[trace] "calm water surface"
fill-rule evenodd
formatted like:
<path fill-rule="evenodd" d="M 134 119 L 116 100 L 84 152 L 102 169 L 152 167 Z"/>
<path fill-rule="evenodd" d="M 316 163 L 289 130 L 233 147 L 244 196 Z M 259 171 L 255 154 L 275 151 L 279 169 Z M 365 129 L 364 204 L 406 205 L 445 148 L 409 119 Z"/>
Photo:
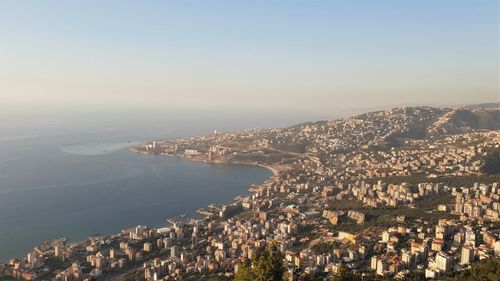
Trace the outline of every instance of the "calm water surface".
<path fill-rule="evenodd" d="M 129 152 L 126 146 L 159 136 L 157 128 L 128 128 L 98 130 L 90 126 L 80 130 L 60 130 L 55 126 L 41 134 L 39 130 L 31 130 L 13 135 L 14 130 L 4 130 L 0 140 L 0 262 L 10 257 L 21 257 L 34 246 L 43 241 L 59 237 L 68 237 L 72 241 L 79 241 L 94 233 L 110 234 L 118 232 L 125 227 L 137 225 L 163 226 L 165 218 L 181 214 L 196 215 L 194 211 L 211 203 L 229 203 L 237 195 L 247 193 L 250 185 L 261 182 L 273 174 L 262 167 L 208 164 L 161 156 L 150 156 Z M 202 132 L 191 129 L 181 133 L 187 135 Z M 175 133 L 163 129 L 166 135 Z"/>

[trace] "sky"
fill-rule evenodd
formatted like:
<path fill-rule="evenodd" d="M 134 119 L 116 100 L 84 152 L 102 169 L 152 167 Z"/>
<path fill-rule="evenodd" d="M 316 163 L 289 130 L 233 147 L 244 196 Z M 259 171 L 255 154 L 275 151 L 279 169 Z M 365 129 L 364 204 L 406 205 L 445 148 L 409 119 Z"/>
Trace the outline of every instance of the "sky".
<path fill-rule="evenodd" d="M 0 0 L 0 109 L 14 111 L 36 109 L 57 110 L 82 110 L 122 108 L 142 109 L 159 108 L 193 111 L 202 109 L 325 113 L 339 110 L 405 105 L 452 105 L 500 101 L 499 82 L 499 0 L 473 0 L 367 1 L 271 0 L 128 1 L 124 0 L 46 1 Z"/>

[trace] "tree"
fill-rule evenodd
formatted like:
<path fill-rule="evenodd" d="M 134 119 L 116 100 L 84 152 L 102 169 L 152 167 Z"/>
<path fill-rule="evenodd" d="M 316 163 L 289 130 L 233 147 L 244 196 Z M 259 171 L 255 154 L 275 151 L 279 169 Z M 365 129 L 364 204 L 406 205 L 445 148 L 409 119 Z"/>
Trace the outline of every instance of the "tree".
<path fill-rule="evenodd" d="M 453 272 L 443 280 L 450 281 L 496 281 L 500 280 L 500 258 L 490 258 L 472 266 L 471 268 L 463 271 L 457 272 Z"/>
<path fill-rule="evenodd" d="M 498 149 L 492 149 L 488 151 L 487 152 L 487 156 L 482 160 L 484 160 L 484 164 L 481 169 L 483 173 L 488 174 L 496 174 L 500 173 L 500 149 L 496 148 Z"/>
<path fill-rule="evenodd" d="M 293 267 L 291 270 L 286 273 L 285 274 L 284 278 L 285 280 L 298 281 L 310 281 L 315 280 L 312 275 L 308 273 L 303 271 L 300 267 Z"/>
<path fill-rule="evenodd" d="M 245 265 L 243 265 L 243 266 L 239 268 L 236 274 L 235 279 L 237 281 L 253 281 L 254 279 L 254 273 L 251 268 Z"/>
<path fill-rule="evenodd" d="M 235 280 L 238 281 L 247 281 L 251 280 L 260 281 L 282 281 L 286 270 L 283 264 L 283 254 L 279 250 L 279 243 L 273 242 L 264 247 L 259 248 L 252 257 L 251 267 L 244 266 L 237 272 Z"/>
<path fill-rule="evenodd" d="M 427 279 L 424 273 L 419 271 L 412 271 L 406 276 L 406 280 L 411 281 L 426 281 Z"/>
<path fill-rule="evenodd" d="M 362 281 L 361 275 L 359 274 L 354 273 L 348 269 L 344 266 L 340 266 L 340 267 L 337 274 L 332 275 L 330 280 L 333 281 Z"/>

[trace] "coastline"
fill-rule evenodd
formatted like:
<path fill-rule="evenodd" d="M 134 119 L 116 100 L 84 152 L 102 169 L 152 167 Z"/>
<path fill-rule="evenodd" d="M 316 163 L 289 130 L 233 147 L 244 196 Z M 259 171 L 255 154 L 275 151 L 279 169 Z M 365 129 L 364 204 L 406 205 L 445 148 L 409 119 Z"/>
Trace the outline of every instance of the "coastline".
<path fill-rule="evenodd" d="M 271 166 L 262 164 L 255 164 L 255 165 L 265 168 L 269 170 L 273 173 L 273 177 L 276 177 L 279 173 L 279 171 L 275 168 Z"/>
<path fill-rule="evenodd" d="M 140 153 L 146 155 L 153 156 L 160 155 L 158 156 L 170 157 L 187 160 L 197 162 L 201 162 L 211 164 L 227 164 L 244 165 L 259 166 L 267 169 L 272 172 L 273 176 L 274 177 L 278 175 L 282 169 L 275 166 L 258 163 L 252 162 L 235 161 L 221 160 L 198 159 L 197 158 L 182 156 L 184 155 L 164 154 L 154 154 L 139 150 L 134 147 L 136 146 L 132 146 L 128 148 L 130 152 Z"/>
<path fill-rule="evenodd" d="M 268 165 L 257 163 L 250 162 L 234 161 L 219 161 L 215 160 L 199 159 L 191 158 L 183 156 L 167 155 L 162 154 L 162 156 L 173 157 L 174 157 L 191 161 L 197 162 L 201 162 L 211 164 L 222 164 L 222 165 L 226 164 L 239 165 L 258 166 L 267 169 L 272 172 L 273 176 L 271 177 L 275 177 L 279 174 L 279 170 L 275 167 Z"/>
<path fill-rule="evenodd" d="M 276 176 L 278 171 L 275 167 L 269 166 L 256 163 L 245 162 L 229 161 L 215 161 L 200 159 L 195 159 L 181 155 L 158 154 L 154 154 L 139 150 L 134 148 L 137 146 L 131 146 L 123 148 L 127 151 L 135 153 L 138 153 L 149 156 L 158 156 L 169 157 L 192 161 L 197 162 L 203 162 L 209 164 L 221 164 L 253 166 L 259 166 L 268 170 L 271 171 L 272 175 L 268 177 L 261 182 L 257 182 L 254 184 L 259 185 L 265 181 Z M 67 237 L 63 237 L 66 241 L 66 246 L 69 248 L 78 247 L 80 248 L 85 246 L 91 236 L 74 240 Z M 116 229 L 118 230 L 106 233 L 98 234 L 104 237 L 112 237 L 121 233 L 124 229 Z M 22 254 L 21 256 L 11 256 L 5 257 L 5 260 L 0 261 L 0 265 L 3 264 L 7 264 L 9 260 L 13 259 L 17 260 L 23 258 Z M 35 245 L 31 248 L 32 250 L 45 244 L 61 239 L 62 238 L 56 238 L 52 239 L 49 239 Z M 235 198 L 242 195 L 242 193 L 235 195 L 237 196 L 225 202 L 221 202 L 221 204 L 230 204 L 235 202 Z M 253 185 L 249 185 L 246 187 L 250 192 Z M 198 210 L 194 207 L 193 212 L 195 212 Z M 200 206 L 200 208 L 204 208 L 208 206 Z M 165 219 L 160 222 L 164 223 Z M 194 217 L 188 217 L 191 218 L 196 218 Z M 157 228 L 153 225 L 152 227 Z"/>

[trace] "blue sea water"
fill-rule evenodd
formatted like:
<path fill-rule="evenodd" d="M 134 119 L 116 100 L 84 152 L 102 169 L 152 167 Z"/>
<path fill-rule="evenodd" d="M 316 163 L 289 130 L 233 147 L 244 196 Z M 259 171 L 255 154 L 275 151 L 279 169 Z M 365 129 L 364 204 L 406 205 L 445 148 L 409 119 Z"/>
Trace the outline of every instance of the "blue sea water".
<path fill-rule="evenodd" d="M 148 140 L 208 133 L 213 129 L 228 130 L 282 126 L 284 122 L 278 118 L 274 121 L 268 118 L 242 119 L 232 118 L 230 123 L 225 115 L 218 118 L 184 118 L 178 115 L 173 116 L 153 115 L 135 117 L 122 114 L 123 118 L 107 119 L 101 116 L 62 119 L 59 115 L 45 118 L 14 120 L 3 119 L 0 137 L 0 262 L 12 257 L 21 257 L 34 246 L 44 241 L 64 236 L 73 241 L 79 241 L 95 233 L 108 234 L 116 233 L 126 227 L 138 225 L 165 226 L 165 218 L 183 214 L 196 217 L 195 210 L 213 203 L 230 203 L 235 196 L 247 193 L 251 184 L 260 183 L 273 174 L 268 169 L 252 166 L 209 164 L 162 156 L 149 156 L 131 152 L 126 147 Z"/>

